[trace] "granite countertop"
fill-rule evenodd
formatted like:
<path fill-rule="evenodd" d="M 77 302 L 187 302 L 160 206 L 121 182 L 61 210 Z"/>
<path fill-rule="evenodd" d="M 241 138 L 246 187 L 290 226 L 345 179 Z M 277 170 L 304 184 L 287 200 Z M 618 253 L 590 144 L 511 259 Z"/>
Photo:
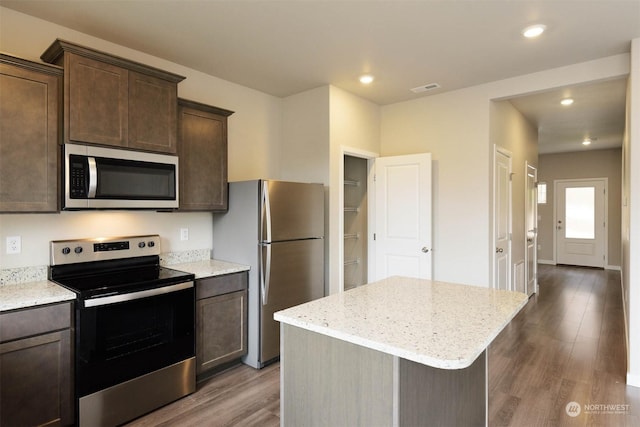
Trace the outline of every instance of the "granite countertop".
<path fill-rule="evenodd" d="M 173 269 L 195 274 L 196 279 L 235 273 L 244 271 L 248 271 L 250 267 L 245 265 L 237 264 L 225 261 L 215 260 L 211 259 L 177 264 L 166 265 L 167 268 Z"/>
<path fill-rule="evenodd" d="M 0 312 L 31 307 L 39 305 L 60 302 L 75 299 L 75 293 L 53 282 L 46 280 L 31 280 L 33 281 L 4 284 L 0 285 Z M 165 265 L 168 268 L 195 274 L 196 278 L 208 277 L 233 273 L 244 271 L 248 271 L 251 267 L 243 265 L 222 261 L 208 259 L 199 261 Z"/>
<path fill-rule="evenodd" d="M 396 276 L 274 313 L 274 320 L 436 368 L 449 369 L 461 369 L 470 366 L 528 301 L 528 297 L 521 293 Z"/>
<path fill-rule="evenodd" d="M 74 292 L 70 291 L 65 288 L 47 280 L 42 280 L 24 283 L 7 284 L 0 287 L 0 312 L 46 304 L 61 302 L 70 300 L 74 300 L 76 296 Z"/>

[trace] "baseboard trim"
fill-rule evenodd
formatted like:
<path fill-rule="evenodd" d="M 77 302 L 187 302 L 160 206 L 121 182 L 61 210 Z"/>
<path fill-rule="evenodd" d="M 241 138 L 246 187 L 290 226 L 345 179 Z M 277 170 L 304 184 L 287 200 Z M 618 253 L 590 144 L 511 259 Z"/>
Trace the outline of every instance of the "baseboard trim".
<path fill-rule="evenodd" d="M 627 385 L 640 388 L 640 374 L 635 374 L 628 372 L 627 375 Z"/>
<path fill-rule="evenodd" d="M 552 260 L 550 260 L 538 259 L 538 264 L 556 265 L 556 262 Z"/>
<path fill-rule="evenodd" d="M 607 270 L 621 271 L 621 266 L 611 265 L 605 265 L 604 269 Z"/>

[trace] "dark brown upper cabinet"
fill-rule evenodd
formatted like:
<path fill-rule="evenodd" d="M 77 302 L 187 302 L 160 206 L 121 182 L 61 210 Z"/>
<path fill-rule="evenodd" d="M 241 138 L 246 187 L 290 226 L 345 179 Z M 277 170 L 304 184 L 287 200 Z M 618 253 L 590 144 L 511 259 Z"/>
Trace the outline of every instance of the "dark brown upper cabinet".
<path fill-rule="evenodd" d="M 227 145 L 227 118 L 234 112 L 183 99 L 178 99 L 178 150 L 180 161 L 179 169 L 180 181 L 180 211 L 224 211 L 228 210 Z"/>
<path fill-rule="evenodd" d="M 60 67 L 29 61 L 0 53 L 0 212 L 58 212 L 58 183 L 59 140 L 62 80 L 63 71 Z"/>
<path fill-rule="evenodd" d="M 64 66 L 64 142 L 78 142 L 173 154 L 177 153 L 177 85 L 184 77 L 142 64 L 58 39 L 40 57 L 46 62 Z"/>

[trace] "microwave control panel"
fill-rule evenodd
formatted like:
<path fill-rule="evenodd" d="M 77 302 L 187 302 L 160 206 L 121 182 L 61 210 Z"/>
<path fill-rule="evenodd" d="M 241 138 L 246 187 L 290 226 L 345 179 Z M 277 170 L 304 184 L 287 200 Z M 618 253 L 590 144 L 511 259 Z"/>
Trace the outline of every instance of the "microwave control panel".
<path fill-rule="evenodd" d="M 69 181 L 70 191 L 70 198 L 86 198 L 88 191 L 88 181 L 89 177 L 87 157 L 75 155 L 70 155 L 70 172 L 69 170 L 70 177 Z"/>

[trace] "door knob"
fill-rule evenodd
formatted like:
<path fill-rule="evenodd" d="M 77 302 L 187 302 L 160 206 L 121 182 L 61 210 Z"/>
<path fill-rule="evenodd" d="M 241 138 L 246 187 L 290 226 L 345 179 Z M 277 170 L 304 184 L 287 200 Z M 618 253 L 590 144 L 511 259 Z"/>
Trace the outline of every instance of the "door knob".
<path fill-rule="evenodd" d="M 424 253 L 428 253 L 429 251 L 430 250 L 426 247 L 424 247 L 420 250 Z"/>
<path fill-rule="evenodd" d="M 504 249 L 502 248 L 496 248 L 496 253 L 503 253 L 504 251 Z"/>

